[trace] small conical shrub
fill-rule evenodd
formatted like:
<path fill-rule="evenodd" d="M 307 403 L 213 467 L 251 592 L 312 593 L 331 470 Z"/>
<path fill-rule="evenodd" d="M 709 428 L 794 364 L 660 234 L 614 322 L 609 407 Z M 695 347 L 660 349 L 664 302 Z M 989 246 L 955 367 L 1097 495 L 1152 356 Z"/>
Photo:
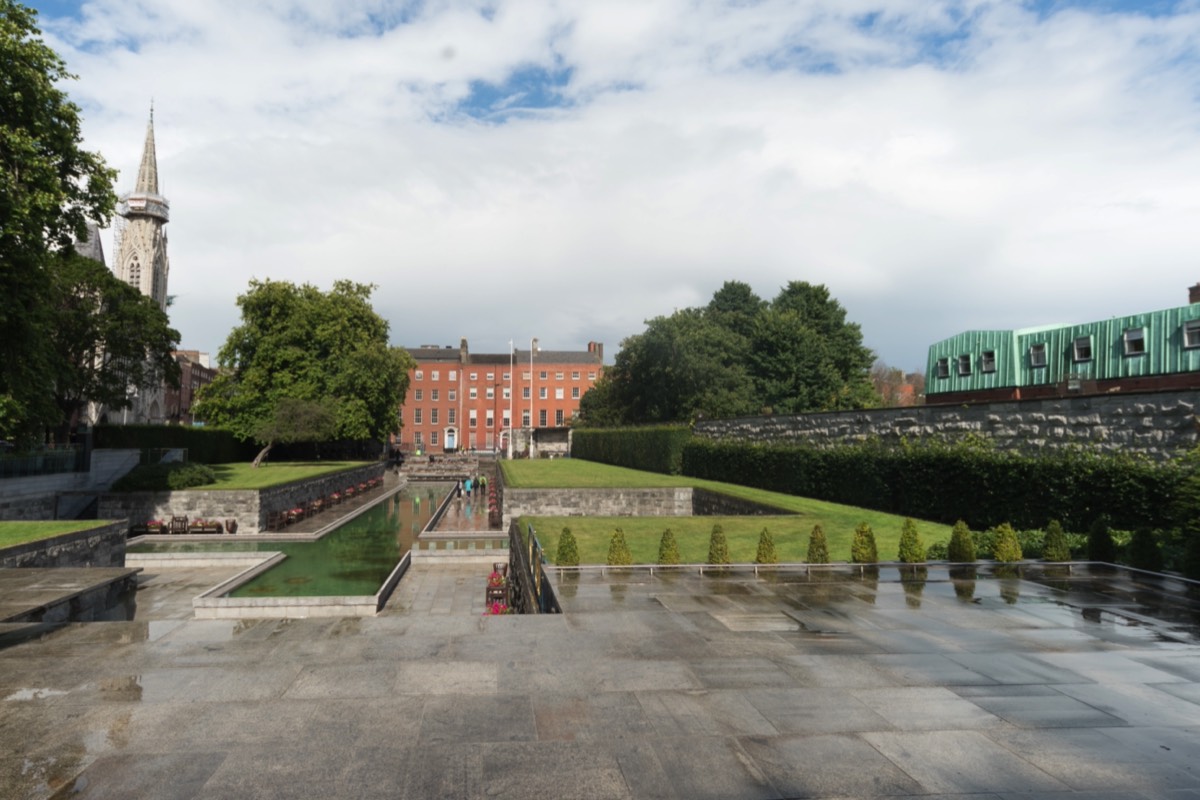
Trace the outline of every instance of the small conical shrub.
<path fill-rule="evenodd" d="M 998 562 L 1011 563 L 1021 561 L 1023 556 L 1019 540 L 1015 531 L 1009 523 L 1003 523 L 995 528 L 995 543 L 993 551 L 993 559 Z"/>
<path fill-rule="evenodd" d="M 712 530 L 710 538 L 710 544 L 707 563 L 716 565 L 731 564 L 727 541 L 721 524 L 714 524 Z"/>
<path fill-rule="evenodd" d="M 811 533 L 807 552 L 806 561 L 811 564 L 828 564 L 830 561 L 826 536 L 821 525 L 816 523 L 813 528 Z"/>
<path fill-rule="evenodd" d="M 631 565 L 633 560 L 632 555 L 626 542 L 622 528 L 617 528 L 614 532 L 611 539 L 607 557 L 607 564 L 616 566 L 627 565 Z"/>
<path fill-rule="evenodd" d="M 676 538 L 671 528 L 666 528 L 663 532 L 660 542 L 657 563 L 661 565 L 672 565 L 679 564 L 681 559 Z"/>
<path fill-rule="evenodd" d="M 1163 568 L 1163 554 L 1157 537 L 1149 528 L 1139 527 L 1133 533 L 1126 551 L 1130 566 L 1140 569 L 1161 572 Z"/>
<path fill-rule="evenodd" d="M 569 527 L 563 527 L 559 540 L 555 562 L 558 566 L 579 566 L 579 557 L 577 541 Z"/>
<path fill-rule="evenodd" d="M 762 564 L 776 564 L 779 560 L 775 548 L 772 535 L 766 527 L 761 530 L 755 561 L 755 563 Z"/>
<path fill-rule="evenodd" d="M 959 520 L 954 525 L 948 547 L 948 561 L 959 563 L 972 563 L 976 561 L 976 547 L 974 537 L 964 520 Z"/>
<path fill-rule="evenodd" d="M 1063 562 L 1071 560 L 1070 546 L 1061 524 L 1058 520 L 1051 520 L 1046 527 L 1043 550 L 1043 560 L 1053 562 Z"/>
<path fill-rule="evenodd" d="M 910 518 L 906 518 L 903 523 L 899 546 L 898 560 L 903 563 L 916 563 L 923 562 L 925 557 L 925 550 L 916 527 L 915 521 Z"/>
<path fill-rule="evenodd" d="M 1089 560 L 1111 563 L 1116 562 L 1116 546 L 1111 533 L 1109 519 L 1106 515 L 1101 515 L 1092 524 L 1089 529 L 1087 547 Z"/>
<path fill-rule="evenodd" d="M 852 541 L 851 554 L 852 563 L 878 563 L 877 547 L 873 531 L 867 523 L 863 522 L 856 527 Z"/>

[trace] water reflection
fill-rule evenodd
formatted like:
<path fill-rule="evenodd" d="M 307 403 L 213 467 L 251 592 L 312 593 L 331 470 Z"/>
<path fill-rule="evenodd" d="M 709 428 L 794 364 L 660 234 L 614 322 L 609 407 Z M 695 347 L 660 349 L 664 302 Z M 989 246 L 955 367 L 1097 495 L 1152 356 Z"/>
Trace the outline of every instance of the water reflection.
<path fill-rule="evenodd" d="M 917 609 L 921 608 L 921 598 L 924 591 L 929 570 L 923 566 L 904 566 L 900 568 L 901 584 L 905 594 L 906 603 L 909 608 Z"/>
<path fill-rule="evenodd" d="M 957 566 L 949 568 L 949 576 L 954 586 L 954 591 L 957 598 L 966 602 L 973 602 L 976 588 L 977 569 L 973 566 Z"/>

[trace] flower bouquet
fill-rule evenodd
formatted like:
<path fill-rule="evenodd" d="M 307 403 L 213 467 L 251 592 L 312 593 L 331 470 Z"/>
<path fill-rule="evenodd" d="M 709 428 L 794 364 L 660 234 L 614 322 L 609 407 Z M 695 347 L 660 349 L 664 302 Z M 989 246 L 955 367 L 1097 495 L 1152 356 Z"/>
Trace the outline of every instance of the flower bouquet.
<path fill-rule="evenodd" d="M 494 601 L 487 606 L 484 616 L 509 614 L 513 613 L 512 609 L 505 603 L 501 601 Z"/>
<path fill-rule="evenodd" d="M 491 588 L 504 587 L 507 583 L 506 577 L 498 571 L 493 571 L 488 578 L 488 587 Z"/>

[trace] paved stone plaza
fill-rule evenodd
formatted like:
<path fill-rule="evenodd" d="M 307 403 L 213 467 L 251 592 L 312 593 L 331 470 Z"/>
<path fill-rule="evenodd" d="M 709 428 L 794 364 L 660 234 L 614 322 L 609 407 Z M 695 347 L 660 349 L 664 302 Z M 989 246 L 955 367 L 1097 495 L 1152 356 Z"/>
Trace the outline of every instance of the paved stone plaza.
<path fill-rule="evenodd" d="M 76 624 L 45 632 L 9 625 L 0 636 L 0 798 L 764 798 L 910 796 L 945 798 L 1200 798 L 1200 656 L 1197 599 L 1134 583 L 1123 573 L 1106 582 L 1081 575 L 1048 583 L 1014 579 L 950 582 L 944 568 L 932 568 L 925 583 L 901 583 L 895 570 L 884 570 L 877 581 L 849 577 L 587 573 L 558 580 L 563 616 L 481 617 L 485 566 L 414 566 L 381 616 L 367 619 L 192 621 L 190 598 L 228 573 L 209 569 L 145 572 L 134 621 Z"/>

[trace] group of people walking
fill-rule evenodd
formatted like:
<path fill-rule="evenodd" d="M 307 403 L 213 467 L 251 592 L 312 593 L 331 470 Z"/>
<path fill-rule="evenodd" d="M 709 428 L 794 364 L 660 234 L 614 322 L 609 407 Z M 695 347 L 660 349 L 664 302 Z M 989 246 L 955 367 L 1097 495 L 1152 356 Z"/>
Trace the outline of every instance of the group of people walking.
<path fill-rule="evenodd" d="M 461 497 L 465 491 L 466 497 L 471 498 L 473 490 L 479 492 L 482 496 L 486 489 L 487 485 L 487 480 L 486 475 L 477 475 L 473 477 L 468 477 L 464 480 L 457 481 L 456 492 L 456 496 Z"/>

